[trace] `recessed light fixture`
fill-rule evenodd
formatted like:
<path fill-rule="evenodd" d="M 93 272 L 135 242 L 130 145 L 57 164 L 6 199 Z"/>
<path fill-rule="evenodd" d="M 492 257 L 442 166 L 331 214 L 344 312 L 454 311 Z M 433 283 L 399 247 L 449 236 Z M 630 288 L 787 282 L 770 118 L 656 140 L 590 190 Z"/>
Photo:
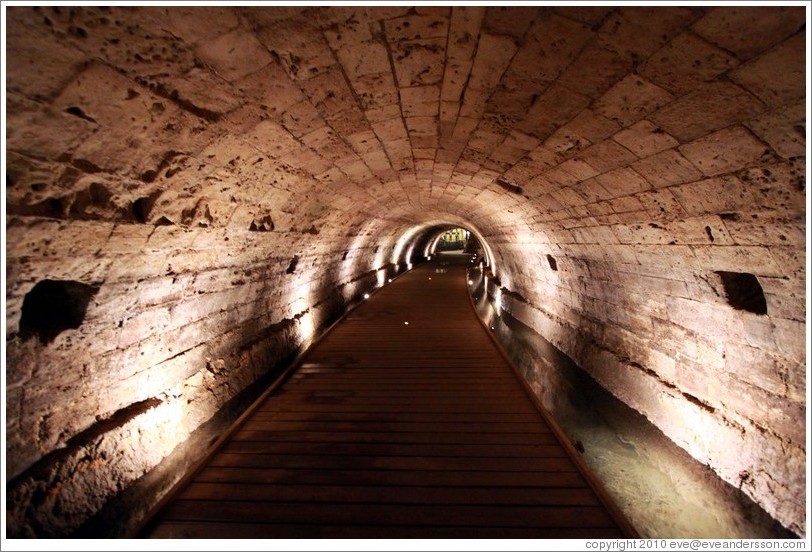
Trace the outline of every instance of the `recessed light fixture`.
<path fill-rule="evenodd" d="M 410 322 L 406 321 L 405 320 L 404 325 L 409 325 L 409 323 Z"/>
<path fill-rule="evenodd" d="M 363 297 L 365 298 L 363 299 L 369 299 L 370 295 L 369 293 L 365 293 Z"/>

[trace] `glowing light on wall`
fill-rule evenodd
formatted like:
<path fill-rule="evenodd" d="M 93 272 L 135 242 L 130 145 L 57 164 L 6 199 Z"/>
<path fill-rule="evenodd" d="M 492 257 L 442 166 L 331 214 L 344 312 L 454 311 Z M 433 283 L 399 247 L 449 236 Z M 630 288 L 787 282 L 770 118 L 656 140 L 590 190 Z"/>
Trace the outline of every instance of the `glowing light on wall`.
<path fill-rule="evenodd" d="M 306 342 L 312 338 L 315 332 L 316 324 L 313 315 L 309 309 L 298 318 L 299 330 L 299 335 L 302 342 Z"/>
<path fill-rule="evenodd" d="M 189 432 L 184 423 L 185 406 L 188 402 L 182 397 L 168 397 L 165 402 L 159 404 L 145 412 L 137 418 L 137 425 L 138 431 L 129 431 L 132 449 L 142 449 L 147 457 L 143 459 L 154 464 L 164 458 L 176 445 L 187 437 Z M 148 434 L 151 445 L 145 449 L 141 440 Z"/>
<path fill-rule="evenodd" d="M 391 262 L 394 263 L 399 263 L 401 260 L 401 256 L 405 247 L 410 244 L 412 240 L 423 228 L 423 226 L 416 226 L 406 231 L 397 241 L 392 253 Z M 407 256 L 410 257 L 410 256 L 415 244 L 411 244 L 410 250 Z M 409 259 L 405 259 L 408 265 Z"/>
<path fill-rule="evenodd" d="M 183 400 L 179 398 L 174 399 L 164 402 L 149 410 L 144 414 L 144 419 L 143 426 L 150 428 L 159 428 L 162 426 L 168 426 L 164 429 L 169 429 L 173 432 L 178 432 L 181 428 L 181 423 L 183 419 Z"/>
<path fill-rule="evenodd" d="M 386 280 L 386 272 L 384 268 L 381 268 L 377 270 L 376 275 L 376 287 L 381 287 L 385 284 Z"/>
<path fill-rule="evenodd" d="M 314 302 L 312 295 L 312 291 L 309 282 L 301 285 L 296 289 L 295 298 L 292 304 L 292 316 L 297 318 L 299 336 L 301 341 L 305 342 L 311 338 L 315 332 L 316 326 L 316 322 L 310 309 Z"/>
<path fill-rule="evenodd" d="M 494 306 L 497 316 L 500 316 L 502 311 L 502 288 L 500 287 L 495 290 L 494 296 Z"/>
<path fill-rule="evenodd" d="M 415 245 L 414 240 L 409 246 L 406 253 L 405 258 L 407 265 L 411 265 L 412 257 L 412 256 L 414 252 Z"/>
<path fill-rule="evenodd" d="M 437 247 L 439 243 L 442 238 L 443 233 L 439 232 L 435 237 L 430 240 L 425 249 L 424 253 L 425 257 L 435 253 Z"/>

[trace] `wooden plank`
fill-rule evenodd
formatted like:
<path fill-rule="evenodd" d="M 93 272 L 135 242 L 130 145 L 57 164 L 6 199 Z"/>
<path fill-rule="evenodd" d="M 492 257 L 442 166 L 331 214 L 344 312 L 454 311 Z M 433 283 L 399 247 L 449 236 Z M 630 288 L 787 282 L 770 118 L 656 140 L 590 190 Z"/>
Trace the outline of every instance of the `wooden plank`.
<path fill-rule="evenodd" d="M 204 500 L 177 500 L 168 507 L 165 513 L 166 519 L 181 521 L 221 521 L 257 523 L 306 523 L 316 525 L 345 523 L 379 525 L 464 526 L 531 527 L 611 527 L 615 524 L 602 507 L 580 506 L 496 506 L 440 505 L 325 503 L 265 503 L 261 509 L 252 503 L 229 500 L 212 501 Z"/>
<path fill-rule="evenodd" d="M 277 406 L 281 405 L 322 404 L 328 403 L 332 404 L 363 405 L 399 405 L 405 409 L 412 408 L 444 406 L 451 407 L 459 405 L 460 407 L 469 406 L 478 407 L 483 411 L 496 407 L 516 407 L 523 406 L 532 408 L 532 404 L 520 396 L 506 398 L 496 397 L 486 401 L 476 397 L 463 397 L 451 396 L 447 397 L 431 396 L 390 397 L 374 396 L 361 397 L 343 396 L 338 393 L 307 397 L 285 396 L 274 397 L 273 404 Z"/>
<path fill-rule="evenodd" d="M 523 528 L 467 527 L 373 526 L 351 525 L 270 524 L 166 521 L 157 527 L 149 536 L 156 538 L 187 538 L 210 539 L 214 538 L 295 539 L 474 539 L 551 539 L 622 538 L 622 534 L 618 529 L 609 527 L 591 528 Z"/>
<path fill-rule="evenodd" d="M 304 411 L 283 411 L 277 412 L 259 411 L 252 418 L 256 420 L 281 421 L 302 421 L 327 422 L 359 421 L 386 422 L 436 422 L 438 417 L 435 413 L 419 412 L 320 412 Z M 513 413 L 501 414 L 497 417 L 490 413 L 476 412 L 449 412 L 442 415 L 443 422 L 492 423 L 519 422 L 538 423 L 538 416 L 535 412 Z"/>
<path fill-rule="evenodd" d="M 243 468 L 313 469 L 336 470 L 429 471 L 486 471 L 509 472 L 577 472 L 576 468 L 567 457 L 541 458 L 502 458 L 496 457 L 474 458 L 446 457 L 404 457 L 291 455 L 269 456 L 268 455 L 221 452 L 210 461 L 209 466 L 216 467 Z"/>
<path fill-rule="evenodd" d="M 399 433 L 353 432 L 329 432 L 325 431 L 295 432 L 282 432 L 241 429 L 234 435 L 233 440 L 265 441 L 359 443 L 413 443 L 436 444 L 450 443 L 457 444 L 478 444 L 503 445 L 522 444 L 526 445 L 541 444 L 553 444 L 558 442 L 552 433 L 537 434 L 519 433 L 449 433 L 445 432 Z"/>
<path fill-rule="evenodd" d="M 540 423 L 524 422 L 429 422 L 422 421 L 416 422 L 336 421 L 328 423 L 316 421 L 292 421 L 251 419 L 243 427 L 247 430 L 289 432 L 327 431 L 340 432 L 442 433 L 526 433 L 531 434 L 550 433 L 549 427 Z"/>
<path fill-rule="evenodd" d="M 590 488 L 545 488 L 542 492 L 537 488 L 461 487 L 420 487 L 312 485 L 264 485 L 237 483 L 211 483 L 193 482 L 178 497 L 184 499 L 221 501 L 225 496 L 233 500 L 255 502 L 337 502 L 379 504 L 499 505 L 558 506 L 600 506 Z"/>
<path fill-rule="evenodd" d="M 483 471 L 400 471 L 396 472 L 373 470 L 323 470 L 260 468 L 233 468 L 208 466 L 197 475 L 196 482 L 221 482 L 268 484 L 347 485 L 438 486 L 448 487 L 467 486 L 516 487 L 580 487 L 585 488 L 589 486 L 578 472 L 527 472 L 523 473 Z"/>
<path fill-rule="evenodd" d="M 380 393 L 408 391 L 414 393 L 425 393 L 429 392 L 442 393 L 515 394 L 516 390 L 515 382 L 504 379 L 496 383 L 482 383 L 477 378 L 473 384 L 465 381 L 443 382 L 432 383 L 416 377 L 414 381 L 379 381 L 374 383 L 355 380 L 349 377 L 342 377 L 341 380 L 332 381 L 310 380 L 294 380 L 297 385 L 290 388 L 286 393 L 290 393 L 295 389 L 298 393 L 307 392 L 342 391 L 348 390 L 361 393 L 371 392 Z"/>
<path fill-rule="evenodd" d="M 231 441 L 224 446 L 221 452 L 250 454 L 285 455 L 303 455 L 307 454 L 365 456 L 434 457 L 437 456 L 470 458 L 493 457 L 497 455 L 502 458 L 542 458 L 567 457 L 559 444 L 529 445 L 500 445 L 498 449 L 488 444 L 404 444 L 372 443 L 321 443 L 248 441 Z"/>
<path fill-rule="evenodd" d="M 282 412 L 299 412 L 306 408 L 309 412 L 320 413 L 399 413 L 408 414 L 413 413 L 438 414 L 442 420 L 442 415 L 460 413 L 480 413 L 495 416 L 505 414 L 518 414 L 535 413 L 535 410 L 524 404 L 508 404 L 488 405 L 466 404 L 423 404 L 411 409 L 407 409 L 401 404 L 345 404 L 316 404 L 286 403 L 280 404 L 280 400 L 261 405 L 257 412 L 271 413 Z"/>

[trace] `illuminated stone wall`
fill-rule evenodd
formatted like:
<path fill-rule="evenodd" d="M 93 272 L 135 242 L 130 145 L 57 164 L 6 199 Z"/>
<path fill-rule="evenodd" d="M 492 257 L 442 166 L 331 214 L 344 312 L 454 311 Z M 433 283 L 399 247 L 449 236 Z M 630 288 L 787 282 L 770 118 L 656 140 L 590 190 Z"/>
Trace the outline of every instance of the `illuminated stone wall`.
<path fill-rule="evenodd" d="M 789 529 L 804 533 L 805 313 L 804 8 L 481 8 L 477 7 L 281 8 L 10 8 L 7 12 L 7 442 L 10 529 L 19 534 L 66 534 L 158 462 L 236 393 L 286 360 L 353 299 L 405 264 L 419 233 L 434 224 L 462 225 L 476 232 L 491 250 L 506 309 L 568 354 L 607 389 L 645 415 L 681 447 L 752 497 Z M 732 308 L 719 272 L 752 274 L 764 292 L 767 315 Z M 49 304 L 63 325 L 49 328 Z"/>

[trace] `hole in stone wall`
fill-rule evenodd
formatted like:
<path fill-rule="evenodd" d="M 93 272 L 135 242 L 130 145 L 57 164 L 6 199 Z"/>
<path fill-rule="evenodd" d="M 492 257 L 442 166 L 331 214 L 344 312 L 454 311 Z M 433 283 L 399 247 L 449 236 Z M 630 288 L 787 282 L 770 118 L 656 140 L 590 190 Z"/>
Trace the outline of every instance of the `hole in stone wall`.
<path fill-rule="evenodd" d="M 297 265 L 299 261 L 299 256 L 297 255 L 292 258 L 286 271 L 287 274 L 292 274 L 295 272 Z"/>
<path fill-rule="evenodd" d="M 72 106 L 65 109 L 65 112 L 72 115 L 91 122 L 96 123 L 95 119 L 89 116 L 79 107 L 75 106 Z"/>
<path fill-rule="evenodd" d="M 711 226 L 705 226 L 705 231 L 710 241 L 713 242 L 715 241 L 714 236 L 710 227 Z"/>
<path fill-rule="evenodd" d="M 134 201 L 132 206 L 134 218 L 138 221 L 144 223 L 148 220 L 149 212 L 151 210 L 151 206 L 148 203 L 148 198 L 139 198 Z"/>
<path fill-rule="evenodd" d="M 162 190 L 158 190 L 148 196 L 136 199 L 133 203 L 132 206 L 133 217 L 139 222 L 144 223 L 148 222 L 150 214 L 155 204 L 162 193 Z"/>
<path fill-rule="evenodd" d="M 342 261 L 346 260 L 348 255 L 348 251 L 345 250 L 343 253 L 342 257 Z"/>
<path fill-rule="evenodd" d="M 547 254 L 546 257 L 548 261 L 549 265 L 552 270 L 557 271 L 557 263 L 556 261 L 551 255 Z"/>
<path fill-rule="evenodd" d="M 100 286 L 86 284 L 75 281 L 68 281 L 46 279 L 37 283 L 26 295 L 23 301 L 22 310 L 19 326 L 20 337 L 24 340 L 36 335 L 43 344 L 51 343 L 63 330 L 79 328 L 84 319 L 89 302 L 98 291 Z"/>
<path fill-rule="evenodd" d="M 275 225 L 270 214 L 265 214 L 254 218 L 249 227 L 249 231 L 265 232 L 269 232 L 275 230 Z"/>
<path fill-rule="evenodd" d="M 514 183 L 508 181 L 500 177 L 496 181 L 497 184 L 504 189 L 512 193 L 521 194 L 523 190 L 522 187 Z"/>
<path fill-rule="evenodd" d="M 758 280 L 753 274 L 722 271 L 716 271 L 716 273 L 721 279 L 728 302 L 733 308 L 759 314 L 767 314 L 767 305 L 763 290 Z"/>

